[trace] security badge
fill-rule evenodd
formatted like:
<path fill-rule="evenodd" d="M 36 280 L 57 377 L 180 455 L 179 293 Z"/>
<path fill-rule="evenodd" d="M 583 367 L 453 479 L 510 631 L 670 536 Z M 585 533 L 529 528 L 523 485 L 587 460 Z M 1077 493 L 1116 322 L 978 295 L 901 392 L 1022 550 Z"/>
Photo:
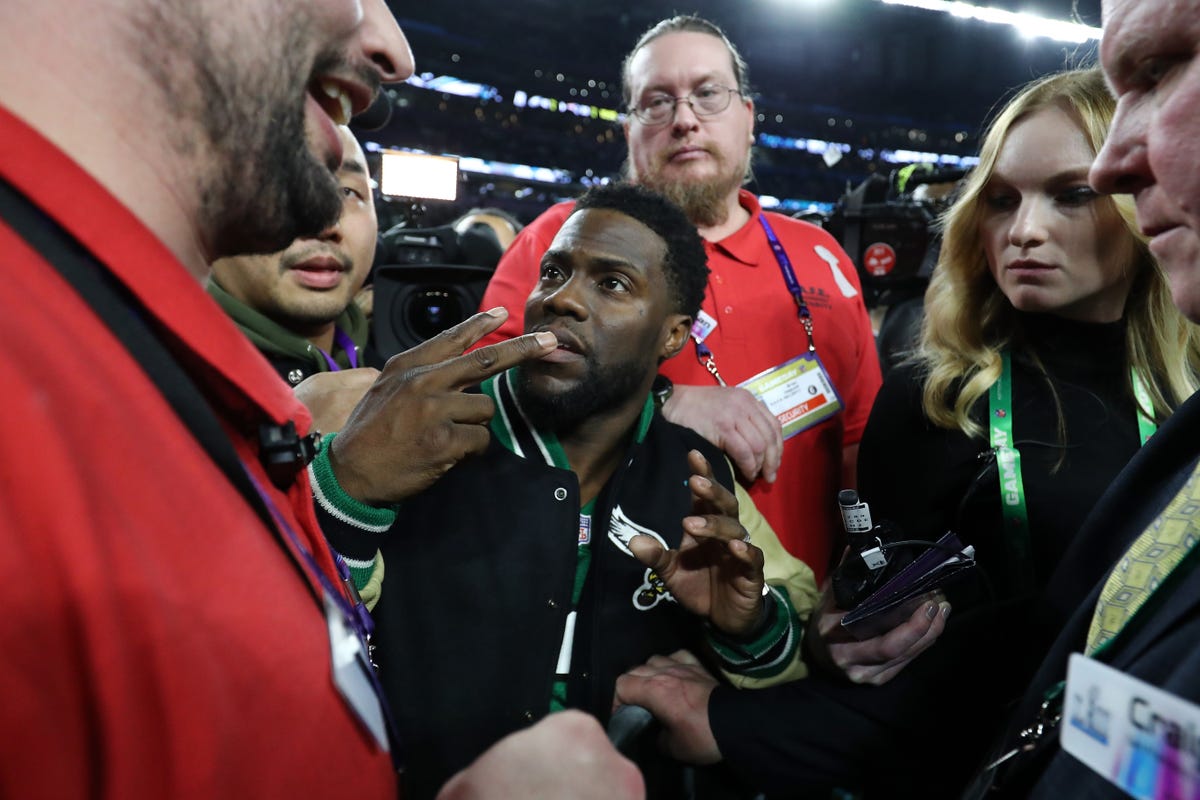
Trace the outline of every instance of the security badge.
<path fill-rule="evenodd" d="M 830 418 L 843 408 L 842 400 L 816 352 L 806 352 L 778 366 L 762 372 L 738 385 L 754 394 L 777 417 L 782 427 L 785 440 Z"/>
<path fill-rule="evenodd" d="M 1081 654 L 1073 654 L 1069 662 L 1061 728 L 1061 748 L 1135 798 L 1200 798 L 1200 707 Z"/>
<path fill-rule="evenodd" d="M 387 727 L 381 702 L 370 676 L 372 668 L 361 639 L 339 604 L 327 593 L 323 593 L 323 598 L 331 650 L 332 671 L 335 684 L 346 703 L 383 752 L 390 752 Z"/>
<path fill-rule="evenodd" d="M 717 327 L 718 323 L 716 319 L 702 310 L 699 310 L 696 317 L 690 332 L 691 336 L 698 344 L 703 342 L 713 331 Z"/>
<path fill-rule="evenodd" d="M 666 549 L 670 547 L 659 534 L 632 521 L 618 505 L 612 510 L 608 535 L 610 541 L 621 551 L 633 559 L 634 555 L 628 545 L 633 536 L 644 535 L 654 538 Z M 646 568 L 642 584 L 633 593 L 632 601 L 635 608 L 640 611 L 650 611 L 661 601 L 666 600 L 673 603 L 675 599 L 666 588 L 665 584 L 653 569 Z"/>

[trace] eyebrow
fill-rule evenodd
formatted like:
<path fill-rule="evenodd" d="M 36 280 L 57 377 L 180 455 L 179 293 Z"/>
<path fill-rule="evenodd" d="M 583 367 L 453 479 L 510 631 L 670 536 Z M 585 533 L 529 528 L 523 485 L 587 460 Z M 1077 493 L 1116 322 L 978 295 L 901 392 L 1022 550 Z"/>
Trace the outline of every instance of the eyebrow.
<path fill-rule="evenodd" d="M 1041 179 L 1040 183 L 1045 184 L 1056 184 L 1087 177 L 1091 165 L 1087 164 L 1062 170 L 1051 174 Z M 998 170 L 994 170 L 988 181 L 989 183 L 994 180 L 1002 181 L 1008 183 L 1012 183 L 1010 179 Z"/>
<path fill-rule="evenodd" d="M 355 160 L 353 161 L 343 161 L 338 170 L 339 173 L 349 173 L 367 176 L 368 172 L 366 166 L 361 162 Z"/>
<path fill-rule="evenodd" d="M 607 270 L 620 269 L 634 272 L 639 275 L 646 275 L 648 270 L 626 259 L 603 256 L 587 256 L 586 261 L 590 264 Z M 550 259 L 572 262 L 579 260 L 574 257 L 574 251 L 563 249 L 548 249 L 542 260 Z"/>
<path fill-rule="evenodd" d="M 723 79 L 715 72 L 708 72 L 692 83 L 693 89 L 707 83 L 722 83 Z M 646 85 L 642 93 L 644 95 L 650 93 L 658 93 L 669 94 L 670 92 L 663 81 L 655 84 Z"/>

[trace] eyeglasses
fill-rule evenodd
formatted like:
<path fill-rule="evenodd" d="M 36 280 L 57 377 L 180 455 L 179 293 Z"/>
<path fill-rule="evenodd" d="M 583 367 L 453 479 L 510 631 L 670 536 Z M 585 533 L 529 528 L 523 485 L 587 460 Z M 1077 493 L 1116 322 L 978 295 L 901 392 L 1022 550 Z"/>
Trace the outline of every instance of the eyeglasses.
<path fill-rule="evenodd" d="M 677 104 L 685 100 L 697 116 L 712 116 L 720 113 L 729 108 L 733 94 L 741 94 L 738 89 L 715 84 L 706 84 L 697 88 L 687 95 L 678 97 L 662 94 L 651 95 L 639 106 L 630 110 L 644 126 L 660 126 L 673 121 Z"/>

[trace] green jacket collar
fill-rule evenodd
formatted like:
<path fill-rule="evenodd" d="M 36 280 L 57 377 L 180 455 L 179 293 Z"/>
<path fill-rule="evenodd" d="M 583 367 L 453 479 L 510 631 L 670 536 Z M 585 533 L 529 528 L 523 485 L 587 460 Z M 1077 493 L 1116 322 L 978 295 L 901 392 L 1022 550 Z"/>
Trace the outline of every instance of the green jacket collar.
<path fill-rule="evenodd" d="M 496 402 L 496 411 L 490 423 L 491 432 L 506 449 L 523 458 L 540 460 L 549 465 L 567 470 L 571 469 L 561 445 L 553 433 L 537 429 L 536 422 L 529 419 L 517 402 L 513 388 L 515 367 L 506 372 L 488 379 L 482 385 L 482 391 Z M 655 409 L 652 396 L 648 393 L 637 423 L 634 443 L 640 443 L 644 440 L 654 415 Z"/>
<path fill-rule="evenodd" d="M 314 371 L 323 372 L 328 370 L 328 366 L 319 350 L 306 339 L 283 327 L 235 298 L 221 287 L 214 279 L 210 279 L 206 287 L 208 292 L 258 349 L 269 355 L 295 358 L 312 364 Z M 347 308 L 335 321 L 335 326 L 346 333 L 361 352 L 365 346 L 369 330 L 369 322 L 356 303 L 351 302 Z M 338 365 L 345 368 L 350 366 L 346 353 L 339 350 L 331 354 Z"/>

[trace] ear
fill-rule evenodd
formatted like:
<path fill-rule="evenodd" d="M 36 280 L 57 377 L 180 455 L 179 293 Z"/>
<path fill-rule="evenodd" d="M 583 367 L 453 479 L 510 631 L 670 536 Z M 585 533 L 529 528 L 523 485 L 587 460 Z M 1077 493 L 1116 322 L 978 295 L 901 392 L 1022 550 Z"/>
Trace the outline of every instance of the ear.
<path fill-rule="evenodd" d="M 663 343 L 659 353 L 659 363 L 675 356 L 681 351 L 688 340 L 693 323 L 693 318 L 687 315 L 677 314 L 670 314 L 664 322 L 663 329 Z"/>

